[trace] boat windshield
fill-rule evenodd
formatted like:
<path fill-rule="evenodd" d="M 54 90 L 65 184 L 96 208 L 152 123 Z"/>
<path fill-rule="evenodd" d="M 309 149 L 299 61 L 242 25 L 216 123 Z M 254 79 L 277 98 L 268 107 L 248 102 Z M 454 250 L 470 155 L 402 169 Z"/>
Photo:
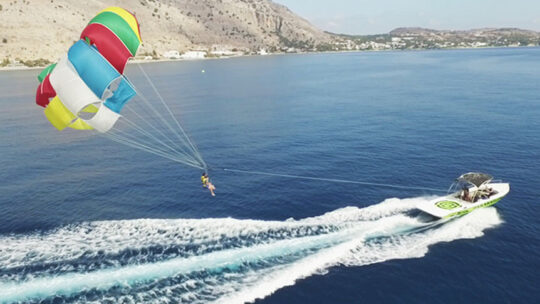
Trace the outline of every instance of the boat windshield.
<path fill-rule="evenodd" d="M 471 188 L 479 188 L 483 185 L 489 183 L 493 178 L 490 174 L 471 172 L 459 176 L 451 186 L 448 191 L 449 194 L 460 191 L 466 188 L 467 189 L 471 190 Z"/>
<path fill-rule="evenodd" d="M 491 175 L 483 173 L 470 172 L 462 175 L 456 180 L 472 184 L 476 186 L 476 187 L 480 187 L 482 184 L 489 183 L 493 178 Z"/>
<path fill-rule="evenodd" d="M 448 194 L 452 194 L 457 193 L 459 197 L 459 193 L 464 189 L 469 189 L 475 186 L 470 184 L 470 183 L 459 180 L 456 180 L 450 187 L 448 190 Z"/>
<path fill-rule="evenodd" d="M 487 198 L 497 192 L 487 186 L 492 180 L 492 176 L 487 174 L 479 173 L 469 173 L 459 176 L 455 181 L 448 190 L 448 194 L 452 194 L 457 198 L 462 199 L 466 201 L 475 202 L 480 198 Z M 467 191 L 463 190 L 467 189 Z"/>

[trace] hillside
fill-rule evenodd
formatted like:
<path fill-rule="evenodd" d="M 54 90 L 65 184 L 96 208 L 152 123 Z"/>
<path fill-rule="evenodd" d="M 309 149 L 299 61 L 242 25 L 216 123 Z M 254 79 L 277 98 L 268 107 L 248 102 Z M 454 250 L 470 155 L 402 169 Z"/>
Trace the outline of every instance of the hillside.
<path fill-rule="evenodd" d="M 335 40 L 329 47 L 333 50 L 378 50 L 433 49 L 462 48 L 497 47 L 513 47 L 536 46 L 540 45 L 540 33 L 533 31 L 514 28 L 486 28 L 456 31 L 457 30 L 438 30 L 415 27 L 404 27 L 395 29 L 386 34 L 370 35 L 356 35 L 332 34 Z"/>
<path fill-rule="evenodd" d="M 124 7 L 135 13 L 139 20 L 143 43 L 138 53 L 139 57 L 163 58 L 165 53 L 176 51 L 183 53 L 189 51 L 203 51 L 207 55 L 256 53 L 262 50 L 270 52 L 324 51 L 379 50 L 433 49 L 521 46 L 540 46 L 540 33 L 516 28 L 487 28 L 457 31 L 449 30 L 437 30 L 414 27 L 398 28 L 386 34 L 370 35 L 346 35 L 323 32 L 285 7 L 268 0 L 87 0 L 83 2 L 67 0 L 0 0 L 0 67 L 23 64 L 28 66 L 45 65 L 50 61 L 55 61 L 77 38 L 89 20 L 105 7 L 112 6 Z"/>
<path fill-rule="evenodd" d="M 486 28 L 466 30 L 437 30 L 414 27 L 409 28 L 398 28 L 391 31 L 389 35 L 397 37 L 404 36 L 415 36 L 436 37 L 441 40 L 448 39 L 473 40 L 480 37 L 484 39 L 505 39 L 503 38 L 512 39 L 518 38 L 531 39 L 536 39 L 540 38 L 540 33 L 533 31 L 514 28 Z"/>
<path fill-rule="evenodd" d="M 9 58 L 54 60 L 69 47 L 78 36 L 88 21 L 102 9 L 112 5 L 126 8 L 135 13 L 139 20 L 143 41 L 143 45 L 138 55 L 153 54 L 159 56 L 170 49 L 182 52 L 190 50 L 231 50 L 236 49 L 246 52 L 255 52 L 261 49 L 276 50 L 291 48 L 310 49 L 321 43 L 328 43 L 332 36 L 314 27 L 307 21 L 296 15 L 284 6 L 265 0 L 116 0 L 110 1 L 90 0 L 82 1 L 60 0 L 0 0 L 0 59 Z"/>

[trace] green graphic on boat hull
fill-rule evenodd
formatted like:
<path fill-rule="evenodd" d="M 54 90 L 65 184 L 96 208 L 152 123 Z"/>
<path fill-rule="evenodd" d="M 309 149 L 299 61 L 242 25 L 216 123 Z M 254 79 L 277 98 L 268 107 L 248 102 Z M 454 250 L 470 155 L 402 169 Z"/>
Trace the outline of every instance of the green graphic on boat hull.
<path fill-rule="evenodd" d="M 497 199 L 496 199 L 468 209 L 463 210 L 458 212 L 452 213 L 444 217 L 444 218 L 448 218 L 457 216 L 461 216 L 471 212 L 472 211 L 479 208 L 487 207 L 493 205 L 499 201 L 502 197 Z"/>
<path fill-rule="evenodd" d="M 435 204 L 438 207 L 442 209 L 449 210 L 457 208 L 462 206 L 457 202 L 448 200 L 443 200 L 445 201 L 440 201 Z"/>

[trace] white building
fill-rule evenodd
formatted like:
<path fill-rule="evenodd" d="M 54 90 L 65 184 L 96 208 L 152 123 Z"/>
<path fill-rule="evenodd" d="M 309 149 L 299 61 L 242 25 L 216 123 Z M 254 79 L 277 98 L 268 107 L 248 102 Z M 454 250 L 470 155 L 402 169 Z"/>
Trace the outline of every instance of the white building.
<path fill-rule="evenodd" d="M 483 42 L 475 42 L 471 45 L 474 47 L 486 47 L 487 45 L 487 43 Z"/>
<path fill-rule="evenodd" d="M 207 53 L 204 51 L 187 51 L 187 52 L 181 55 L 180 58 L 185 59 L 203 59 L 205 58 Z"/>
<path fill-rule="evenodd" d="M 175 50 L 171 50 L 164 53 L 163 54 L 164 57 L 170 59 L 179 59 L 181 58 L 179 52 Z"/>
<path fill-rule="evenodd" d="M 223 50 L 214 50 L 216 51 L 212 51 L 211 54 L 217 56 L 239 56 L 243 55 L 243 52 L 239 51 Z"/>

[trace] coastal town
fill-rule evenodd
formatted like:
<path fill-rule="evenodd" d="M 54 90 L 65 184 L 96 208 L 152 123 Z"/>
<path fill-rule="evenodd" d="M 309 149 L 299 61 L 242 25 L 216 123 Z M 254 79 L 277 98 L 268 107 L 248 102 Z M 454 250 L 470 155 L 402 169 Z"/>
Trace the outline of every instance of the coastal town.
<path fill-rule="evenodd" d="M 540 32 L 513 28 L 488 28 L 468 30 L 438 30 L 411 27 L 397 28 L 387 33 L 371 35 L 349 35 L 329 32 L 319 29 L 284 6 L 268 0 L 236 0 L 215 2 L 210 0 L 169 2 L 142 0 L 130 6 L 141 22 L 143 42 L 134 59 L 141 61 L 170 60 L 194 60 L 206 58 L 225 58 L 238 56 L 317 52 L 408 50 L 498 47 L 530 47 L 540 45 Z M 70 45 L 80 34 L 73 29 L 82 27 L 92 13 L 101 9 L 102 3 L 93 0 L 88 3 L 70 2 L 62 3 L 32 2 L 24 0 L 7 2 L 0 6 L 0 17 L 3 21 L 0 25 L 0 68 L 43 67 L 57 60 L 57 56 Z M 50 29 L 44 33 L 40 31 L 41 24 L 47 24 Z"/>
<path fill-rule="evenodd" d="M 164 58 L 169 59 L 196 59 L 250 55 L 263 55 L 279 53 L 297 53 L 343 51 L 370 51 L 440 49 L 465 48 L 510 47 L 535 47 L 540 45 L 540 32 L 512 28 L 490 29 L 479 29 L 464 31 L 442 31 L 420 28 L 398 28 L 386 34 L 372 35 L 348 35 L 328 33 L 332 38 L 330 41 L 316 44 L 311 41 L 283 40 L 281 45 L 256 48 L 235 48 L 229 49 L 215 45 L 207 49 L 190 50 L 183 53 L 176 50 L 171 50 L 159 55 L 146 54 L 145 60 Z"/>
<path fill-rule="evenodd" d="M 328 33 L 333 38 L 329 41 L 316 44 L 309 41 L 282 41 L 281 45 L 262 46 L 255 48 L 238 48 L 216 44 L 208 47 L 200 47 L 195 49 L 183 51 L 177 50 L 168 50 L 161 53 L 154 52 L 142 52 L 136 58 L 143 61 L 154 60 L 193 60 L 209 58 L 221 58 L 252 55 L 262 55 L 286 53 L 324 52 L 347 51 L 369 51 L 402 50 L 441 49 L 466 48 L 513 47 L 535 47 L 540 45 L 540 33 L 532 31 L 511 28 L 505 29 L 481 29 L 465 31 L 441 31 L 419 28 L 398 28 L 387 34 L 373 35 L 344 35 Z M 51 63 L 46 59 L 26 60 L 4 58 L 0 63 L 0 67 L 23 67 L 44 66 Z"/>
<path fill-rule="evenodd" d="M 418 49 L 438 49 L 461 48 L 504 47 L 532 47 L 540 45 L 540 33 L 533 31 L 511 28 L 492 29 L 488 28 L 463 31 L 439 31 L 430 29 L 418 28 L 398 28 L 387 34 L 359 36 L 343 35 L 336 35 L 337 41 L 332 45 L 326 46 L 328 50 L 334 49 L 337 50 L 395 50 Z"/>

